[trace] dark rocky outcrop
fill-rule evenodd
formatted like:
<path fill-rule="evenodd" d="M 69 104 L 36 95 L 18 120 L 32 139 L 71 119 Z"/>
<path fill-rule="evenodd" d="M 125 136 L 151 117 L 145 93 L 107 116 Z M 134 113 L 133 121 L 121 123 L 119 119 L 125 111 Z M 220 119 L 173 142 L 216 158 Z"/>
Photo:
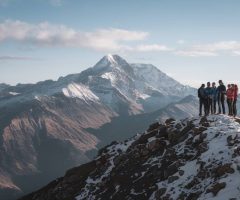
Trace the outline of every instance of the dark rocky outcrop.
<path fill-rule="evenodd" d="M 188 119 L 179 121 L 173 120 L 168 120 L 163 124 L 156 123 L 151 125 L 145 133 L 136 136 L 122 143 L 114 142 L 100 151 L 98 156 L 94 161 L 68 171 L 65 176 L 54 181 L 40 190 L 20 199 L 23 200 L 46 200 L 103 199 L 150 199 L 169 200 L 173 199 L 190 200 L 217 196 L 222 191 L 228 188 L 228 183 L 235 182 L 239 178 L 239 174 L 235 169 L 239 169 L 237 154 L 238 144 L 234 147 L 228 145 L 229 135 L 235 135 L 235 140 L 240 137 L 235 134 L 239 127 L 232 119 L 222 116 L 216 117 Z M 238 194 L 237 186 L 231 185 L 231 193 L 227 193 L 228 199 L 234 199 Z M 231 131 L 225 128 L 232 125 Z M 218 150 L 220 146 L 222 153 Z M 235 153 L 235 158 L 231 157 Z"/>

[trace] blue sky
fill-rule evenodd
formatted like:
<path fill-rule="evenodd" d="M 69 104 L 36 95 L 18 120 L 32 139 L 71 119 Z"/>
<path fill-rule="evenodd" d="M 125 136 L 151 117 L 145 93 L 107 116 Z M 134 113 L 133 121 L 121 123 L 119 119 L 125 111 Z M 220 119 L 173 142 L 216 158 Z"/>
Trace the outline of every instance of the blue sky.
<path fill-rule="evenodd" d="M 181 82 L 197 87 L 201 82 L 212 81 L 222 79 L 226 82 L 238 82 L 240 71 L 240 28 L 239 23 L 240 17 L 239 8 L 240 4 L 239 0 L 153 0 L 73 0 L 0 0 L 0 81 L 14 85 L 18 83 L 31 83 L 47 79 L 54 79 L 72 73 L 78 73 L 94 64 L 107 53 L 118 54 L 130 62 L 151 63 Z"/>

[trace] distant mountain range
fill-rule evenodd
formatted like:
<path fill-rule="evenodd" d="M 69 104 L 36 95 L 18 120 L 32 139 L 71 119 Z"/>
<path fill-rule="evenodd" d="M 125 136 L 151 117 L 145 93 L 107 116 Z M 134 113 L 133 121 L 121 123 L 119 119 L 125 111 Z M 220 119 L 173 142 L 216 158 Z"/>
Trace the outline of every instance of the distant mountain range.
<path fill-rule="evenodd" d="M 60 175 L 68 168 L 84 163 L 92 159 L 98 148 L 114 140 L 122 140 L 141 130 L 145 129 L 150 120 L 162 120 L 172 116 L 179 118 L 192 116 L 197 114 L 197 98 L 190 95 L 196 95 L 196 89 L 183 85 L 171 78 L 154 66 L 149 64 L 130 64 L 118 55 L 106 55 L 96 65 L 78 74 L 73 74 L 60 78 L 56 81 L 49 80 L 33 84 L 19 84 L 15 86 L 0 84 L 0 153 L 1 157 L 0 164 L 0 199 L 13 199 L 17 196 L 33 190 Z M 116 134 L 115 129 L 124 131 Z M 139 123 L 140 127 L 133 124 Z"/>

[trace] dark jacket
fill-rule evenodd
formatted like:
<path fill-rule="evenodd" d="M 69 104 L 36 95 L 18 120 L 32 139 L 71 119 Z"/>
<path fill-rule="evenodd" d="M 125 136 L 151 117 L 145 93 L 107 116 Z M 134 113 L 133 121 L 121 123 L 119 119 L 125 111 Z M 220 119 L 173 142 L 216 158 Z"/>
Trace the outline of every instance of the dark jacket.
<path fill-rule="evenodd" d="M 198 89 L 198 96 L 200 99 L 204 99 L 208 96 L 206 96 L 205 88 L 201 87 Z"/>
<path fill-rule="evenodd" d="M 234 100 L 237 100 L 238 96 L 238 88 L 239 87 L 235 86 L 234 91 Z"/>
<path fill-rule="evenodd" d="M 213 89 L 211 87 L 207 87 L 206 89 L 205 87 L 205 91 L 207 98 L 211 98 L 212 100 L 213 94 Z"/>
<path fill-rule="evenodd" d="M 224 98 L 226 93 L 226 89 L 225 85 L 220 85 L 220 87 L 219 85 L 217 89 L 218 93 L 218 98 Z"/>

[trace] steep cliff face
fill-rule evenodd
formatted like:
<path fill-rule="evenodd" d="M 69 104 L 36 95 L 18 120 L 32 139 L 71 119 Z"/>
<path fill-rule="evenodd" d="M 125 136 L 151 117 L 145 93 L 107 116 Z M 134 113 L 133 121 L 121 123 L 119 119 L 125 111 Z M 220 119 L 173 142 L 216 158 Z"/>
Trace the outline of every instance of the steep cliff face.
<path fill-rule="evenodd" d="M 87 151 L 95 151 L 100 140 L 92 134 L 88 133 L 85 129 L 90 127 L 97 128 L 106 123 L 110 122 L 112 117 L 118 115 L 100 103 L 90 102 L 87 104 L 78 99 L 68 98 L 62 96 L 61 98 L 53 97 L 43 97 L 28 103 L 23 109 L 23 104 L 15 105 L 14 111 L 19 111 L 11 113 L 11 108 L 1 116 L 1 125 L 2 133 L 0 150 L 1 158 L 0 165 L 2 178 L 0 182 L 3 188 L 10 189 L 20 192 L 29 192 L 33 189 L 40 186 L 53 178 L 62 174 L 67 168 L 90 161 L 91 157 L 87 155 Z M 4 190 L 0 194 L 10 197 L 12 195 L 5 195 L 6 191 Z M 38 181 L 31 183 L 31 177 Z M 29 182 L 23 180 L 29 178 Z"/>
<path fill-rule="evenodd" d="M 105 148 L 101 149 L 96 159 L 79 167 L 74 168 L 68 171 L 64 177 L 57 179 L 42 189 L 27 196 L 20 200 L 60 200 L 74 199 L 78 200 L 85 199 L 189 199 L 238 199 L 240 195 L 239 183 L 240 173 L 240 120 L 221 115 L 199 118 L 191 118 L 177 121 L 173 119 L 169 119 L 163 124 L 156 123 L 151 125 L 147 131 L 121 143 L 115 142 Z"/>

